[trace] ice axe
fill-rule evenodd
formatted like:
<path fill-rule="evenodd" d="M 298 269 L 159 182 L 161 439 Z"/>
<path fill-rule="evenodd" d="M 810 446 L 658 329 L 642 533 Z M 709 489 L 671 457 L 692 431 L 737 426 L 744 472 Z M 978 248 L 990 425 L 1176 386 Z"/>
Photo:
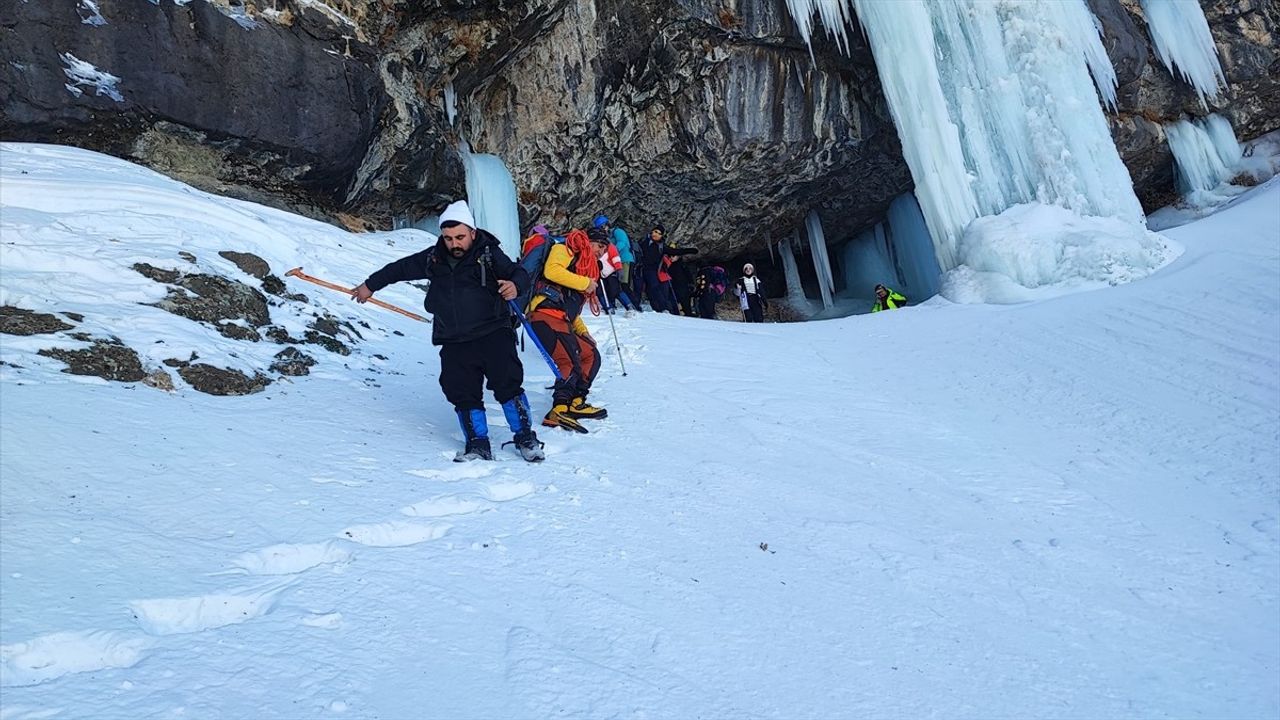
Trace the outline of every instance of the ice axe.
<path fill-rule="evenodd" d="M 296 267 L 284 274 L 330 289 L 341 292 L 350 296 L 354 291 L 350 288 L 313 277 L 302 272 L 302 267 Z M 429 319 L 396 306 L 371 297 L 368 302 L 424 323 L 430 323 Z"/>

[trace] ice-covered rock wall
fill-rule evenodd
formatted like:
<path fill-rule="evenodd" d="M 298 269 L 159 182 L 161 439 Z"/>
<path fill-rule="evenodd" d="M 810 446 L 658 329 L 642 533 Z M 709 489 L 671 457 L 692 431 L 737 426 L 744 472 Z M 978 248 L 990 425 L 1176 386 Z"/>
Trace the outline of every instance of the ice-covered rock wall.
<path fill-rule="evenodd" d="M 1093 17 L 1083 0 L 1031 0 L 997 3 L 980 0 L 788 0 L 803 36 L 813 14 L 844 48 L 849 24 L 855 16 L 865 31 L 880 70 L 881 83 L 900 134 L 923 212 L 938 248 L 937 257 L 944 270 L 958 265 L 957 244 L 966 226 L 977 216 L 993 215 L 1022 202 L 1054 203 L 1085 215 L 1112 216 L 1140 225 L 1143 215 L 1127 171 L 1116 150 L 1099 99 L 1113 105 L 1116 80 Z"/>

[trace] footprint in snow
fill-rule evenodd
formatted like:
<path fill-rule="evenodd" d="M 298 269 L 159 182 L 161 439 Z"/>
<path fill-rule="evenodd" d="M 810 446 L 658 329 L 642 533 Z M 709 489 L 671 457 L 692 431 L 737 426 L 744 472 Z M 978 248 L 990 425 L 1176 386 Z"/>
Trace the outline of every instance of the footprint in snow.
<path fill-rule="evenodd" d="M 330 540 L 322 543 L 304 544 L 279 544 L 242 554 L 232 561 L 233 565 L 240 570 L 252 575 L 285 575 L 301 573 L 317 566 L 350 562 L 353 557 L 351 552 L 339 546 L 338 542 Z"/>
<path fill-rule="evenodd" d="M 420 517 L 440 517 L 470 514 L 479 512 L 490 507 L 492 503 L 486 499 L 475 495 L 463 494 L 444 495 L 419 502 L 401 509 L 401 513 L 409 516 Z"/>
<path fill-rule="evenodd" d="M 533 483 L 524 481 L 500 481 L 482 484 L 479 489 L 481 494 L 455 494 L 439 496 L 402 508 L 401 512 L 406 515 L 417 517 L 439 517 L 472 514 L 491 508 L 494 504 L 506 502 L 531 494 L 535 491 Z"/>
<path fill-rule="evenodd" d="M 191 633 L 241 623 L 266 615 L 274 608 L 279 593 L 287 587 L 287 583 L 278 582 L 267 585 L 193 597 L 136 600 L 129 605 L 138 623 L 146 633 L 159 636 Z"/>
<path fill-rule="evenodd" d="M 479 462 L 463 463 L 452 463 L 453 453 L 447 453 L 451 466 L 447 470 L 427 469 L 416 469 L 405 471 L 409 474 L 418 477 L 449 482 L 487 477 L 496 471 L 492 463 Z"/>
<path fill-rule="evenodd" d="M 341 627 L 343 619 L 341 613 L 334 612 L 328 613 L 314 613 L 302 618 L 301 623 L 307 626 L 325 629 L 336 629 Z"/>
<path fill-rule="evenodd" d="M 348 487 L 359 487 L 368 484 L 364 481 L 326 477 L 311 477 L 311 481 L 318 484 L 339 484 Z"/>
<path fill-rule="evenodd" d="M 382 523 L 354 526 L 347 528 L 340 533 L 339 537 L 367 546 L 378 547 L 403 547 L 438 539 L 445 536 L 452 526 L 444 523 L 422 524 L 400 521 L 391 521 Z"/>
<path fill-rule="evenodd" d="M 151 644 L 149 639 L 119 632 L 118 631 L 60 632 L 40 637 L 24 642 L 0 646 L 0 687 L 11 687 L 35 685 L 69 674 L 130 667 L 140 661 Z M 7 718 L 9 713 L 0 713 Z"/>
<path fill-rule="evenodd" d="M 533 483 L 526 481 L 516 481 L 501 481 L 487 483 L 481 486 L 481 491 L 491 502 L 505 502 L 524 497 L 535 492 Z"/>

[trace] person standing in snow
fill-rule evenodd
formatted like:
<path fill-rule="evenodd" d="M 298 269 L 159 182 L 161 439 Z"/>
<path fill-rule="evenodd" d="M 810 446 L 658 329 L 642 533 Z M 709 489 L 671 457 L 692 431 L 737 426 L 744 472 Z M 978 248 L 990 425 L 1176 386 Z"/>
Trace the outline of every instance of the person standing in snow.
<path fill-rule="evenodd" d="M 529 273 L 502 252 L 497 237 L 478 227 L 465 200 L 451 203 L 440 216 L 441 234 L 435 246 L 386 265 L 351 291 L 358 303 L 366 303 L 377 291 L 396 282 L 427 279 L 431 282 L 423 305 L 433 316 L 432 343 L 440 347 L 439 383 L 448 401 L 453 404 L 465 441 L 465 448 L 456 455 L 455 462 L 493 459 L 484 407 L 483 390 L 484 380 L 501 406 L 513 435 L 513 443 L 524 459 L 534 463 L 545 459 L 541 444 L 531 426 L 529 402 L 523 388 L 523 367 L 516 349 L 516 335 L 512 326 L 508 302 L 529 288 Z"/>
<path fill-rule="evenodd" d="M 633 269 L 635 265 L 635 259 L 631 241 L 624 229 L 615 222 L 611 226 L 612 242 L 622 263 L 622 268 L 619 280 L 622 292 L 626 293 L 629 298 L 635 298 L 634 307 L 636 312 L 642 312 L 640 305 L 641 298 L 633 284 Z M 608 218 L 605 218 L 607 224 Z"/>
<path fill-rule="evenodd" d="M 676 299 L 676 304 L 682 314 L 691 317 L 695 316 L 692 297 L 694 278 L 693 270 L 689 266 L 689 261 L 683 259 L 682 255 L 698 253 L 696 248 L 668 248 L 671 255 L 671 262 L 666 270 L 671 278 L 672 291 Z"/>
<path fill-rule="evenodd" d="M 736 286 L 736 290 L 741 302 L 745 322 L 760 323 L 764 322 L 763 311 L 768 302 L 764 299 L 762 282 L 754 272 L 754 267 L 750 262 L 743 266 L 743 276 L 738 279 Z"/>
<path fill-rule="evenodd" d="M 709 266 L 701 268 L 697 276 L 693 292 L 693 297 L 696 303 L 699 317 L 703 319 L 714 319 L 716 314 L 716 306 L 724 292 L 727 281 L 723 269 L 718 266 Z"/>
<path fill-rule="evenodd" d="M 607 415 L 606 409 L 590 405 L 586 399 L 600 366 L 600 356 L 596 344 L 581 317 L 584 306 L 598 307 L 600 263 L 587 234 L 578 228 L 570 231 L 564 242 L 552 246 L 545 262 L 541 279 L 535 284 L 528 311 L 528 319 L 535 335 L 556 364 L 563 379 L 557 379 L 553 389 L 553 406 L 542 421 L 542 425 L 585 433 L 587 429 L 578 421 L 582 419 L 604 419 Z M 593 228 L 592 232 L 603 241 L 606 236 L 601 228 Z"/>
<path fill-rule="evenodd" d="M 651 231 L 649 240 L 645 242 L 642 253 L 643 283 L 652 309 L 660 313 L 669 309 L 672 298 L 668 282 L 662 282 L 659 277 L 666 276 L 665 268 L 666 250 L 664 225 L 656 224 Z"/>
<path fill-rule="evenodd" d="M 907 303 L 907 298 L 899 293 L 881 284 L 877 284 L 874 289 L 875 295 L 877 299 L 875 304 L 872 309 L 872 313 L 881 311 L 896 309 L 903 306 Z"/>
<path fill-rule="evenodd" d="M 608 304 L 606 311 L 613 315 L 618 302 L 626 309 L 628 318 L 632 315 L 633 306 L 630 298 L 621 283 L 620 279 L 623 263 L 615 246 L 608 241 L 609 235 L 605 226 L 598 225 L 588 233 L 593 251 L 598 257 L 601 265 L 600 276 Z"/>

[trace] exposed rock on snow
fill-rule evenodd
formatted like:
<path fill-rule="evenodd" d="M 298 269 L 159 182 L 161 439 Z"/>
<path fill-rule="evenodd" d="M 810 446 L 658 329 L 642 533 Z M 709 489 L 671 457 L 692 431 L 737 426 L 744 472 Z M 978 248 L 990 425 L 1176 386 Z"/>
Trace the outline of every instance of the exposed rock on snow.
<path fill-rule="evenodd" d="M 224 396 L 236 396 L 253 394 L 262 391 L 272 382 L 271 378 L 257 372 L 252 378 L 238 370 L 222 368 L 200 363 L 178 368 L 177 372 L 185 381 L 198 391 L 213 395 Z"/>
<path fill-rule="evenodd" d="M 0 307 L 0 333 L 15 335 L 22 335 L 47 334 L 71 329 L 75 326 L 65 323 L 52 314 L 35 312 L 27 309 L 7 305 Z"/>
<path fill-rule="evenodd" d="M 270 315 L 266 298 L 260 291 L 236 280 L 210 274 L 188 274 L 175 270 L 157 268 L 145 263 L 138 263 L 133 266 L 137 272 L 155 281 L 176 286 L 186 291 L 171 289 L 169 295 L 155 306 L 191 320 L 213 324 L 225 335 L 244 340 L 248 334 L 235 330 L 223 330 L 227 321 L 240 320 L 255 328 L 270 324 Z"/>
<path fill-rule="evenodd" d="M 288 376 L 304 376 L 310 374 L 310 368 L 317 364 L 315 359 L 293 347 L 289 347 L 276 354 L 275 361 L 270 368 L 273 372 Z"/>
<path fill-rule="evenodd" d="M 74 350 L 59 348 L 43 349 L 38 351 L 40 355 L 60 360 L 69 365 L 63 372 L 78 375 L 96 376 L 104 379 L 125 382 L 136 382 L 144 379 L 147 374 L 136 351 L 113 338 L 109 340 L 97 339 L 89 348 Z"/>
<path fill-rule="evenodd" d="M 250 253 L 231 251 L 220 251 L 219 255 L 235 264 L 242 271 L 260 280 L 264 280 L 271 274 L 269 264 L 259 256 Z"/>

